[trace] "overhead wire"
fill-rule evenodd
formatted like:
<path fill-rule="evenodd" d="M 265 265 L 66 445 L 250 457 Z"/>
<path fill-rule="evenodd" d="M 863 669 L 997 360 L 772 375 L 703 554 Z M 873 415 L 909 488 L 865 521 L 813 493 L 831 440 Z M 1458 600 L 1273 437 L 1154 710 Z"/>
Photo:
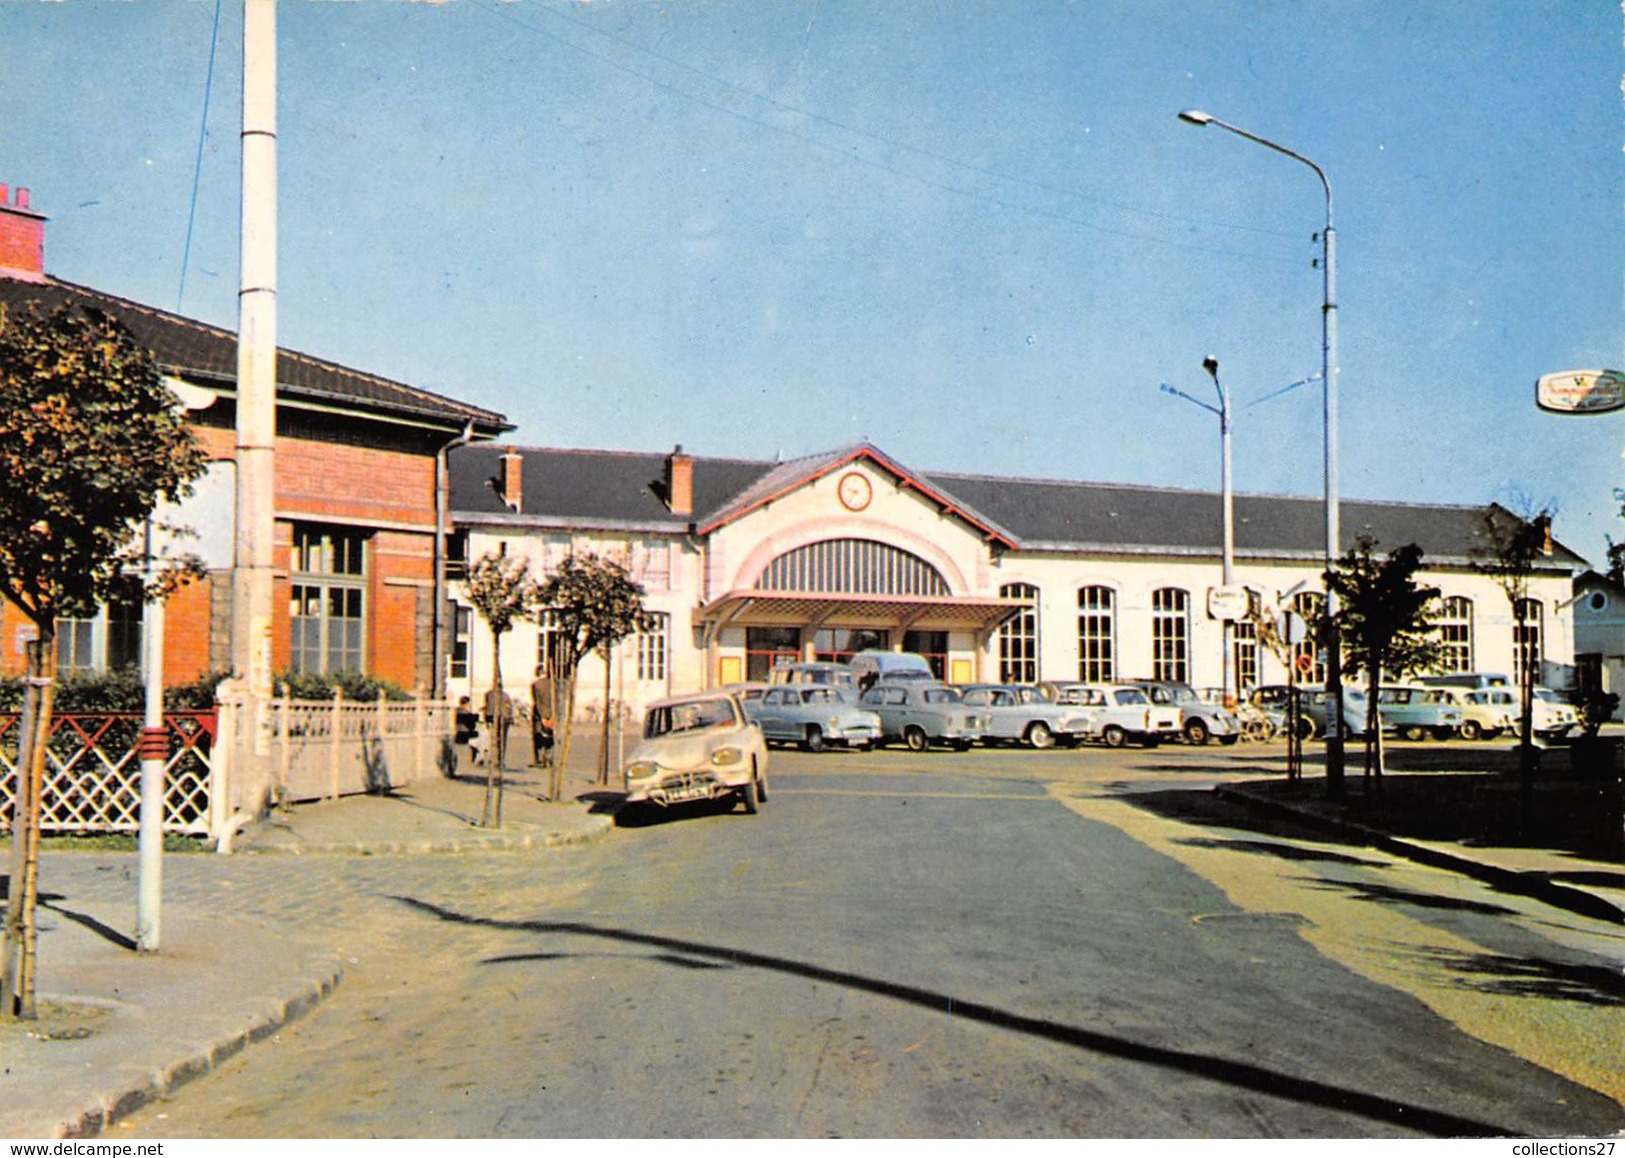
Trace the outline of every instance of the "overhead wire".
<path fill-rule="evenodd" d="M 192 189 L 182 256 L 176 305 L 176 313 L 184 313 L 184 297 L 189 264 L 189 258 L 195 225 L 207 133 L 207 127 L 219 37 L 222 0 L 216 0 L 203 96 Z"/>

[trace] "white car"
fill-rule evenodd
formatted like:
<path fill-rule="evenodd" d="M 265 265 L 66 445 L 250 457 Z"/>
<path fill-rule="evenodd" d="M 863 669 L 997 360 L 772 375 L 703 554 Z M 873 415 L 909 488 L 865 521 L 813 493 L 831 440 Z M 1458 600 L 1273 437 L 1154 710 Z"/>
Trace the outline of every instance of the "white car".
<path fill-rule="evenodd" d="M 1548 741 L 1563 738 L 1579 724 L 1577 710 L 1560 694 L 1544 686 L 1534 686 L 1532 701 L 1532 731 L 1537 738 Z"/>
<path fill-rule="evenodd" d="M 1039 749 L 1049 748 L 1058 742 L 1066 746 L 1073 746 L 1093 732 L 1093 716 L 1084 708 L 1051 703 L 1031 688 L 1005 685 L 973 684 L 962 688 L 963 703 L 984 710 L 989 720 L 985 742 L 1023 743 Z"/>
<path fill-rule="evenodd" d="M 1043 687 L 1045 694 L 1057 704 L 1084 708 L 1092 717 L 1090 739 L 1097 739 L 1111 747 L 1121 747 L 1130 740 L 1152 747 L 1162 742 L 1177 740 L 1183 731 L 1180 710 L 1172 705 L 1156 705 L 1142 688 L 1127 684 L 1046 683 Z"/>
<path fill-rule="evenodd" d="M 645 714 L 643 737 L 625 766 L 627 804 L 652 803 L 662 807 L 690 801 L 737 799 L 751 815 L 767 797 L 767 748 L 760 727 L 746 715 L 737 698 L 724 690 L 663 699 L 650 705 Z"/>
<path fill-rule="evenodd" d="M 1462 713 L 1458 734 L 1466 740 L 1491 739 L 1503 732 L 1516 729 L 1518 714 L 1517 698 L 1505 687 L 1470 689 L 1455 687 L 1441 687 L 1436 689 L 1445 695 Z"/>
<path fill-rule="evenodd" d="M 868 749 L 880 742 L 882 721 L 875 712 L 857 707 L 855 691 L 828 684 L 806 683 L 789 683 L 769 688 L 747 711 L 760 726 L 765 740 L 771 743 L 794 743 L 811 752 L 820 752 L 831 746 Z"/>

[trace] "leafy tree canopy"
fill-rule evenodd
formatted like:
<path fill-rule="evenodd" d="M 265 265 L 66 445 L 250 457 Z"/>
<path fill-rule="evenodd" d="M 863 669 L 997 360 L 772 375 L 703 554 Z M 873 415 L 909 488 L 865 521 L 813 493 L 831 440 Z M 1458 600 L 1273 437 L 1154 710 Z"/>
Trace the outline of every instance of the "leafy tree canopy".
<path fill-rule="evenodd" d="M 0 579 L 0 593 L 37 623 L 48 624 L 65 612 L 91 608 L 114 593 L 143 549 L 139 531 L 160 500 L 181 501 L 206 469 L 206 458 L 183 423 L 178 404 L 149 355 L 117 320 L 89 307 L 65 306 L 43 316 L 31 305 L 23 315 L 0 308 Z"/>
<path fill-rule="evenodd" d="M 536 591 L 534 615 L 549 615 L 565 653 L 557 657 L 567 669 L 573 669 L 580 659 L 591 651 L 610 646 L 635 631 L 643 614 L 643 589 L 619 562 L 592 554 L 571 553 Z"/>
<path fill-rule="evenodd" d="M 1404 545 L 1383 556 L 1376 554 L 1376 540 L 1362 534 L 1329 574 L 1329 580 L 1338 597 L 1337 623 L 1339 635 L 1345 642 L 1348 671 L 1379 677 L 1384 673 L 1402 676 L 1434 667 L 1443 656 L 1432 619 L 1440 589 L 1418 583 L 1416 577 L 1423 565 L 1423 550 L 1415 544 Z"/>

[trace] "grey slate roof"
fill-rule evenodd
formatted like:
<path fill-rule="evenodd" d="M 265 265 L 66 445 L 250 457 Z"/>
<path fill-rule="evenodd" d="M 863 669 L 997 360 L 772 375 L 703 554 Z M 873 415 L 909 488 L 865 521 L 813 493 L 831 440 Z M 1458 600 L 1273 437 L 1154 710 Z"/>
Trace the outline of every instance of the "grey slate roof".
<path fill-rule="evenodd" d="M 516 447 L 523 458 L 523 513 L 511 516 L 492 485 L 500 470 L 501 446 L 482 444 L 458 450 L 451 455 L 450 508 L 460 523 L 510 522 L 568 526 L 630 526 L 676 531 L 723 522 L 753 509 L 757 502 L 857 456 L 885 469 L 908 470 L 866 444 L 782 462 L 694 456 L 694 513 L 686 518 L 671 514 L 662 497 L 666 454 Z M 968 516 L 1008 534 L 1020 549 L 1107 553 L 1186 553 L 1215 557 L 1221 549 L 1221 498 L 1210 492 L 1061 480 L 1041 480 L 942 472 L 911 472 L 909 477 L 963 508 Z M 1360 533 L 1372 534 L 1382 550 L 1416 542 L 1435 563 L 1465 565 L 1483 541 L 1483 507 L 1343 500 L 1339 526 L 1346 550 Z M 1318 498 L 1242 494 L 1235 497 L 1237 557 L 1321 558 L 1324 551 L 1324 506 Z M 1564 572 L 1585 568 L 1587 561 L 1558 543 L 1544 566 Z"/>
<path fill-rule="evenodd" d="M 94 307 L 122 321 L 167 372 L 230 390 L 235 384 L 238 340 L 235 332 L 57 279 L 36 282 L 0 277 L 0 304 L 16 312 L 35 301 L 46 312 L 68 302 Z M 349 407 L 360 411 L 420 419 L 457 431 L 472 420 L 477 433 L 491 437 L 513 428 L 504 415 L 401 383 L 286 349 L 278 349 L 278 397 Z"/>

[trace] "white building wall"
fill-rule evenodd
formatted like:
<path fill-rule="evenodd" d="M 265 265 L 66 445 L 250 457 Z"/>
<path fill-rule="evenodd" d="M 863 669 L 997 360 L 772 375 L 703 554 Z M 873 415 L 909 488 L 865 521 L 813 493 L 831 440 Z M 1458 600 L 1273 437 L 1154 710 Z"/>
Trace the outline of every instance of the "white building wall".
<path fill-rule="evenodd" d="M 728 524 L 699 545 L 685 536 L 471 530 L 469 559 L 500 548 L 530 561 L 532 575 L 543 578 L 572 549 L 620 559 L 646 588 L 645 607 L 669 617 L 666 679 L 638 681 L 635 637 L 623 642 L 611 659 L 611 696 L 635 711 L 659 696 L 717 683 L 723 657 L 735 657 L 744 670 L 744 629 L 724 628 L 710 658 L 695 613 L 706 603 L 734 590 L 754 586 L 763 568 L 779 554 L 828 538 L 870 538 L 907 550 L 937 567 L 954 595 L 997 597 L 1005 584 L 1026 583 L 1039 588 L 1039 678 L 1078 679 L 1078 591 L 1093 584 L 1116 591 L 1116 659 L 1119 678 L 1152 676 L 1152 593 L 1163 586 L 1188 592 L 1191 683 L 1215 687 L 1223 683 L 1222 625 L 1206 615 L 1207 592 L 1220 581 L 1219 560 L 1177 556 L 1105 555 L 995 551 L 976 528 L 863 462 L 813 482 Z M 1474 668 L 1513 673 L 1513 619 L 1507 599 L 1495 581 L 1462 567 L 1424 573 L 1447 596 L 1465 596 L 1474 608 Z M 1543 606 L 1544 681 L 1552 687 L 1568 684 L 1575 654 L 1569 577 L 1532 578 L 1529 594 Z M 1319 590 L 1319 562 L 1250 562 L 1244 558 L 1235 565 L 1237 582 L 1257 592 L 1265 609 L 1283 606 L 1282 594 L 1298 586 Z M 522 621 L 502 639 L 503 683 L 524 700 L 538 656 L 538 628 Z M 473 621 L 468 679 L 450 681 L 450 694 L 480 698 L 491 683 L 492 636 L 476 613 Z M 998 678 L 999 648 L 996 634 L 978 652 L 971 632 L 954 632 L 949 655 L 978 678 Z M 595 656 L 586 658 L 580 674 L 577 699 L 582 711 L 594 713 L 603 706 L 604 668 Z M 849 511 L 838 498 L 839 478 L 852 470 L 864 473 L 874 496 L 862 511 Z M 1285 682 L 1285 667 L 1260 643 L 1258 650 L 1260 683 Z M 462 598 L 462 584 L 453 583 L 450 594 Z"/>

